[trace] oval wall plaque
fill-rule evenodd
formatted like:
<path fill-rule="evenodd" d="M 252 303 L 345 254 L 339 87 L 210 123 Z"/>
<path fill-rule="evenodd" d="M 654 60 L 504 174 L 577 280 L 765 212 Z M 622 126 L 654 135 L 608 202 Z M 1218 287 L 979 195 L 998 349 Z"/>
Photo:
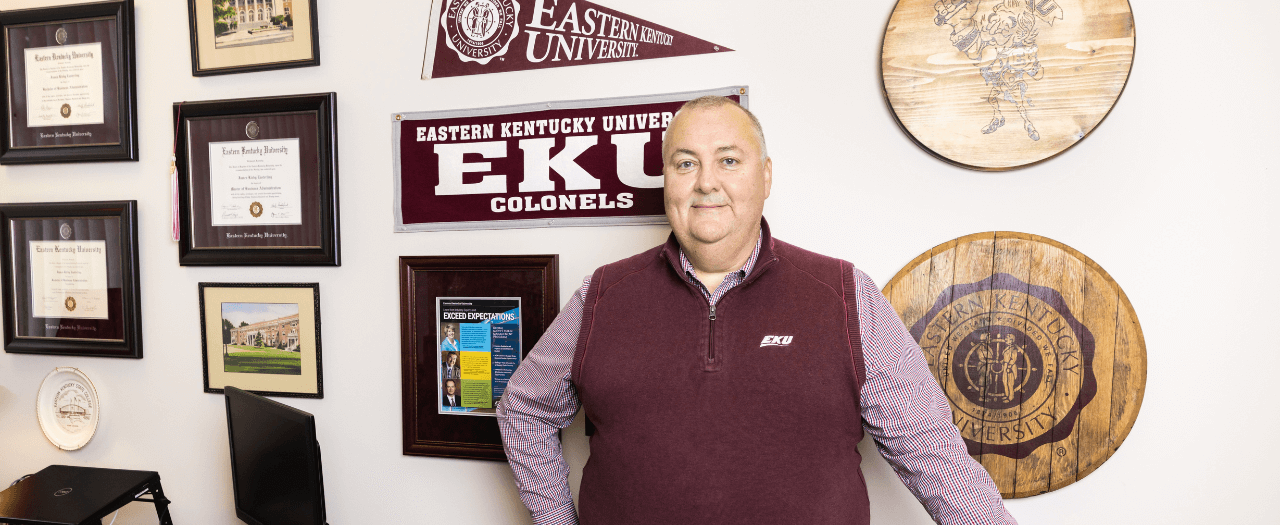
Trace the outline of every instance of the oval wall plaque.
<path fill-rule="evenodd" d="M 1123 90 L 1132 65 L 1135 41 L 1133 19 L 1127 0 L 899 0 L 888 22 L 883 42 L 881 70 L 885 95 L 897 120 L 917 144 L 944 160 L 973 170 L 1008 170 L 1033 164 L 1060 154 L 1088 135 L 1108 114 Z"/>
<path fill-rule="evenodd" d="M 989 232 L 966 236 L 934 247 L 909 263 L 883 290 L 924 352 L 933 375 L 943 387 L 968 450 L 986 468 L 1006 498 L 1021 498 L 1056 490 L 1082 479 L 1096 469 L 1117 450 L 1133 426 L 1141 404 L 1146 380 L 1146 350 L 1138 319 L 1125 293 L 1100 266 L 1072 248 L 1041 236 L 1010 232 Z"/>

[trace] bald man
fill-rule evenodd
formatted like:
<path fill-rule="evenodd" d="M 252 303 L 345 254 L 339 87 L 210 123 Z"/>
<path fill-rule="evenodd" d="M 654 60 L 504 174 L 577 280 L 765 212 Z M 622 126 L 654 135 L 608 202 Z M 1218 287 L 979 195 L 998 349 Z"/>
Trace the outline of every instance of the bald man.
<path fill-rule="evenodd" d="M 674 118 L 663 139 L 664 202 L 673 233 L 664 245 L 597 269 L 584 283 L 513 376 L 497 410 L 506 450 L 524 503 L 537 524 L 771 523 L 868 524 L 869 504 L 857 446 L 866 432 L 938 524 L 1013 524 L 989 475 L 967 454 L 942 391 L 928 371 L 922 353 L 874 283 L 850 263 L 809 252 L 773 238 L 761 210 L 771 191 L 772 169 L 760 123 L 750 112 L 724 97 L 704 97 L 687 103 Z M 591 455 L 583 470 L 578 510 L 574 508 L 557 431 L 569 425 L 580 407 L 587 416 Z"/>

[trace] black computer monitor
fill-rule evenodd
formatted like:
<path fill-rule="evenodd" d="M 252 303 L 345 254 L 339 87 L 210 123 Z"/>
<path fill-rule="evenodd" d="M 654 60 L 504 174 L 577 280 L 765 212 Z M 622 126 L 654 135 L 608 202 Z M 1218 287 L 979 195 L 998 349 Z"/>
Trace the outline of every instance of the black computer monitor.
<path fill-rule="evenodd" d="M 225 394 L 235 507 L 237 516 L 250 525 L 326 525 L 321 459 L 316 435 L 314 415 L 228 385 L 224 390 Z"/>

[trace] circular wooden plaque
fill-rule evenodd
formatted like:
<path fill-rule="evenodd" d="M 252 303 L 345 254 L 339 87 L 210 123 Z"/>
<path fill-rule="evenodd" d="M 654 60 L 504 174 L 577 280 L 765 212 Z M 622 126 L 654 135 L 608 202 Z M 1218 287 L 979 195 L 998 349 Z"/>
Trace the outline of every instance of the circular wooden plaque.
<path fill-rule="evenodd" d="M 1060 154 L 1088 135 L 1107 115 L 1123 91 L 1132 65 L 1135 41 L 1133 19 L 1127 0 L 899 0 L 890 18 L 883 41 L 881 69 L 885 95 L 899 123 L 918 144 L 941 159 L 974 170 L 1005 170 L 1028 166 Z"/>
<path fill-rule="evenodd" d="M 989 232 L 966 236 L 934 247 L 909 263 L 883 290 L 924 352 L 930 368 L 951 402 L 954 420 L 970 452 L 986 468 L 1006 498 L 1021 498 L 1056 490 L 1085 477 L 1109 458 L 1121 445 L 1138 416 L 1146 381 L 1146 350 L 1138 319 L 1125 293 L 1100 266 L 1072 248 L 1041 236 L 1010 232 Z"/>

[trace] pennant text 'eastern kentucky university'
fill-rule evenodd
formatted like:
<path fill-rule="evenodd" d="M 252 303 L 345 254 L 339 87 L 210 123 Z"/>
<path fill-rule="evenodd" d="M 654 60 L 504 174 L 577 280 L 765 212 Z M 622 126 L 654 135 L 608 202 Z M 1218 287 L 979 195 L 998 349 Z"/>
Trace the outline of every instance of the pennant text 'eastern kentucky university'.
<path fill-rule="evenodd" d="M 422 79 L 426 79 L 657 58 L 724 52 L 732 50 L 590 2 L 562 0 L 433 0 Z"/>

